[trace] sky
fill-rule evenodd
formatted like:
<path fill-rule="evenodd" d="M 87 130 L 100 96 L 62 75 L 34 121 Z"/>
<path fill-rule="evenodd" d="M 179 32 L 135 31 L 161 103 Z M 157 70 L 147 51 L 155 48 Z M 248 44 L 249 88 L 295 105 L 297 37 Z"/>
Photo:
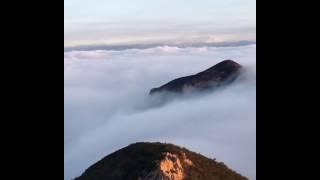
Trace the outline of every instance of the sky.
<path fill-rule="evenodd" d="M 246 40 L 255 41 L 256 37 L 256 0 L 153 0 L 86 0 L 64 0 L 64 7 L 65 16 L 64 21 L 65 28 L 64 33 L 64 43 L 65 47 L 70 47 L 84 45 L 97 45 L 106 44 L 110 45 L 159 43 L 168 44 L 176 44 L 206 42 L 220 42 Z"/>

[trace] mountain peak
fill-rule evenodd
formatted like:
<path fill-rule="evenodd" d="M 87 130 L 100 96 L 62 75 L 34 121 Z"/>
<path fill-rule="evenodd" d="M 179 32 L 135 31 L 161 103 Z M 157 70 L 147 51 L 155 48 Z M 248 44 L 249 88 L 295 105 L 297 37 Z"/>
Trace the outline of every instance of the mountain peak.
<path fill-rule="evenodd" d="M 79 177 L 74 180 L 101 180 L 105 179 L 112 180 L 192 180 L 196 179 L 207 180 L 246 180 L 248 179 L 230 169 L 224 164 L 215 160 L 207 158 L 199 154 L 190 151 L 184 148 L 176 146 L 172 144 L 154 143 L 135 143 L 117 151 L 105 157 L 90 167 Z"/>
<path fill-rule="evenodd" d="M 234 61 L 229 59 L 222 61 L 211 67 L 210 69 L 215 68 L 229 68 L 227 67 L 231 68 L 233 67 L 236 68 L 241 68 L 241 65 Z"/>
<path fill-rule="evenodd" d="M 230 83 L 237 78 L 240 73 L 242 66 L 232 60 L 224 60 L 206 70 L 201 72 L 194 75 L 178 78 L 171 81 L 157 88 L 150 89 L 150 94 L 152 95 L 156 93 L 163 92 L 183 93 L 185 90 L 190 89 L 204 90 L 205 89 L 214 89 L 219 87 Z"/>

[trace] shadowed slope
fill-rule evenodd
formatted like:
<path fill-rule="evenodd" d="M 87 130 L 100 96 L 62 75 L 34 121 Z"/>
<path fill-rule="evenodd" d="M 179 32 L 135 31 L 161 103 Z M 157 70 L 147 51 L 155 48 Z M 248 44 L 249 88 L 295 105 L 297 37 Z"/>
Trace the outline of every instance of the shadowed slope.
<path fill-rule="evenodd" d="M 231 60 L 225 60 L 204 71 L 194 75 L 179 78 L 171 81 L 166 84 L 159 87 L 151 89 L 150 92 L 151 95 L 162 92 L 166 92 L 181 93 L 186 90 L 191 89 L 196 89 L 200 90 L 213 89 L 230 83 L 236 79 L 240 73 L 242 66 L 239 64 Z"/>
<path fill-rule="evenodd" d="M 171 144 L 153 143 L 136 143 L 112 153 L 96 163 L 89 168 L 79 177 L 75 180 L 246 180 L 246 178 L 228 168 L 227 166 L 222 163 L 205 157 L 201 155 Z"/>

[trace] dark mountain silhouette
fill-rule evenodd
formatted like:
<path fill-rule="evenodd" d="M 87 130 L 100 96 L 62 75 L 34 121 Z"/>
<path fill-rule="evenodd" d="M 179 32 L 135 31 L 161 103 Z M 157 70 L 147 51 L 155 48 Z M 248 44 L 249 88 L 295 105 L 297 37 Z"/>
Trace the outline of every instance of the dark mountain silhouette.
<path fill-rule="evenodd" d="M 105 157 L 90 167 L 79 177 L 74 180 L 246 180 L 248 179 L 230 169 L 224 164 L 213 159 L 207 158 L 201 155 L 171 144 L 153 143 L 136 143 L 119 150 Z"/>
<path fill-rule="evenodd" d="M 242 66 L 239 64 L 231 60 L 225 60 L 204 71 L 194 75 L 179 78 L 171 81 L 157 88 L 152 88 L 149 94 L 153 95 L 157 93 L 164 92 L 181 93 L 188 89 L 205 90 L 214 89 L 228 84 L 232 82 L 237 78 L 240 73 Z"/>

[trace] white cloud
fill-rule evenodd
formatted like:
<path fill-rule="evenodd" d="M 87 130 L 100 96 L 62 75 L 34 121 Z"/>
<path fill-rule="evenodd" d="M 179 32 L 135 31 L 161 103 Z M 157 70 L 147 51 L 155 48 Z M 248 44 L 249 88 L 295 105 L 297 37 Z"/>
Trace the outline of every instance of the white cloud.
<path fill-rule="evenodd" d="M 156 141 L 169 142 L 187 147 L 192 150 L 224 162 L 232 168 L 255 180 L 256 172 L 256 80 L 255 66 L 256 56 L 256 49 L 254 45 L 235 47 L 208 47 L 194 48 L 158 47 L 140 50 L 136 49 L 131 49 L 119 51 L 79 51 L 65 52 L 65 151 L 65 180 L 79 175 L 89 166 L 101 158 L 118 149 L 135 142 L 146 141 Z M 154 101 L 147 95 L 150 89 L 178 77 L 193 74 L 208 68 L 225 59 L 232 59 L 245 66 L 248 70 L 241 80 L 224 90 L 194 98 L 176 100 L 160 107 L 148 108 Z"/>

